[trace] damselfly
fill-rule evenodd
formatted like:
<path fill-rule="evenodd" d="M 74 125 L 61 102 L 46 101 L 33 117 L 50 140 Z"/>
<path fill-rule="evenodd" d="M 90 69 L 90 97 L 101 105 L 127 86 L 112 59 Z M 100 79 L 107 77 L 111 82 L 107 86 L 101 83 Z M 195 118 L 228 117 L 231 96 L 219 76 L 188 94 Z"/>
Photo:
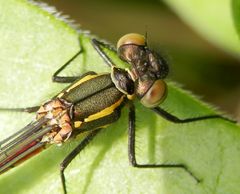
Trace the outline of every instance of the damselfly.
<path fill-rule="evenodd" d="M 0 142 L 1 147 L 0 152 L 0 174 L 15 166 L 21 161 L 26 159 L 43 149 L 50 144 L 61 144 L 82 133 L 88 131 L 89 133 L 69 155 L 64 159 L 60 165 L 60 174 L 64 193 L 67 193 L 64 171 L 69 164 L 101 130 L 101 129 L 118 120 L 120 116 L 121 108 L 128 103 L 129 111 L 128 144 L 129 152 L 128 156 L 132 166 L 139 168 L 182 168 L 199 183 L 200 178 L 196 177 L 185 164 L 140 164 L 136 161 L 135 150 L 135 108 L 132 100 L 136 98 L 146 107 L 150 109 L 158 115 L 174 123 L 186 123 L 209 119 L 228 119 L 218 115 L 209 115 L 193 118 L 181 119 L 165 111 L 158 106 L 167 97 L 167 86 L 164 80 L 168 73 L 168 66 L 165 60 L 157 53 L 149 49 L 144 36 L 137 34 L 128 34 L 120 38 L 117 45 L 117 52 L 120 59 L 130 64 L 130 68 L 126 69 L 118 68 L 111 59 L 104 51 L 104 48 L 112 48 L 96 39 L 92 39 L 92 45 L 110 68 L 112 72 L 99 74 L 92 72 L 88 72 L 78 77 L 62 77 L 58 74 L 74 60 L 85 51 L 81 50 L 59 69 L 53 74 L 53 81 L 61 83 L 72 83 L 68 87 L 48 101 L 40 106 L 34 107 L 10 109 L 2 109 L 0 110 L 36 112 L 36 117 L 34 121 L 8 138 Z"/>

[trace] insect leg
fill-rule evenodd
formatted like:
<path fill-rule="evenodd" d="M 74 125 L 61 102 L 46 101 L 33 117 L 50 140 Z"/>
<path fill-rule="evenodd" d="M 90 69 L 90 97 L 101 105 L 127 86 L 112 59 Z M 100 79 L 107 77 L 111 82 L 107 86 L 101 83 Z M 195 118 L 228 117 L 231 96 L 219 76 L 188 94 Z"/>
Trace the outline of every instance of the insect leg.
<path fill-rule="evenodd" d="M 92 39 L 92 44 L 95 49 L 103 59 L 109 67 L 111 67 L 115 66 L 113 62 L 106 54 L 103 50 L 102 47 L 108 48 L 112 50 L 114 49 L 112 48 L 108 45 L 105 44 L 101 42 L 96 39 Z"/>
<path fill-rule="evenodd" d="M 133 167 L 142 168 L 181 168 L 183 169 L 198 182 L 200 182 L 200 179 L 199 179 L 190 171 L 186 165 L 182 164 L 141 164 L 137 163 L 135 151 L 135 107 L 131 102 L 129 110 L 129 120 L 128 139 L 128 154 L 129 160 L 131 164 Z"/>
<path fill-rule="evenodd" d="M 236 121 L 231 120 L 228 118 L 224 117 L 220 115 L 209 115 L 197 117 L 191 118 L 181 119 L 167 112 L 159 107 L 155 107 L 157 108 L 153 108 L 152 110 L 159 115 L 165 119 L 174 123 L 186 123 L 198 121 L 209 119 L 220 119 L 227 120 L 227 121 L 235 123 Z"/>
<path fill-rule="evenodd" d="M 53 82 L 64 83 L 71 83 L 75 81 L 75 80 L 79 78 L 78 76 L 71 76 L 73 77 L 67 76 L 58 76 L 59 73 L 63 70 L 75 59 L 83 52 L 81 48 L 80 51 L 79 51 L 70 59 L 62 66 L 53 74 L 52 79 Z"/>
<path fill-rule="evenodd" d="M 91 132 L 87 135 L 73 151 L 67 156 L 65 158 L 61 163 L 60 166 L 60 173 L 61 177 L 62 185 L 64 192 L 64 194 L 67 194 L 66 183 L 65 174 L 64 176 L 64 171 L 71 162 L 90 142 L 98 133 L 101 130 L 99 129 L 98 129 Z"/>

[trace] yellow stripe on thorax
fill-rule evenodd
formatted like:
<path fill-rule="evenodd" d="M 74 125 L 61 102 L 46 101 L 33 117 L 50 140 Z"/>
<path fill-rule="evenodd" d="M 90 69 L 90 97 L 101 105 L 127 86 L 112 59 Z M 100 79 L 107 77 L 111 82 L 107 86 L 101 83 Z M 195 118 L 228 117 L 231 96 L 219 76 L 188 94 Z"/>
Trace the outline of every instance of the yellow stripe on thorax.
<path fill-rule="evenodd" d="M 64 93 L 68 92 L 72 89 L 76 87 L 84 82 L 94 78 L 100 75 L 98 74 L 96 75 L 88 75 L 84 77 L 72 85 L 66 90 L 62 93 L 61 93 L 56 97 L 61 98 Z"/>
<path fill-rule="evenodd" d="M 111 112 L 112 114 L 114 110 L 123 102 L 125 95 L 123 95 L 117 102 L 106 108 L 99 112 L 89 116 L 89 117 L 84 119 L 84 122 L 89 122 L 103 117 L 111 114 Z"/>
<path fill-rule="evenodd" d="M 74 128 L 80 128 L 80 127 L 83 122 L 79 121 L 75 121 L 74 124 Z"/>

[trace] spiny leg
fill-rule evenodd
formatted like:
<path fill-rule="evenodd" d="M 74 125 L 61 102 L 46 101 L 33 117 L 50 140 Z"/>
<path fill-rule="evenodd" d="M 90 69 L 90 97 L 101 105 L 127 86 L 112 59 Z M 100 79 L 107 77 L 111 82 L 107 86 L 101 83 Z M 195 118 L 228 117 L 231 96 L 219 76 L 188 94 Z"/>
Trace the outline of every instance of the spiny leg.
<path fill-rule="evenodd" d="M 71 83 L 77 80 L 77 79 L 81 79 L 83 77 L 87 75 L 88 74 L 84 74 L 80 76 L 58 76 L 58 74 L 64 70 L 67 66 L 71 64 L 71 62 L 73 62 L 78 56 L 84 52 L 83 47 L 82 49 L 81 44 L 79 44 L 80 50 L 73 56 L 53 74 L 52 78 L 53 82 L 64 83 Z M 90 72 L 89 74 L 91 74 Z M 94 74 L 96 74 L 95 72 Z"/>
<path fill-rule="evenodd" d="M 64 171 L 74 158 L 86 147 L 89 143 L 98 133 L 101 129 L 98 129 L 91 132 L 87 135 L 73 151 L 67 156 L 65 158 L 61 163 L 60 166 L 60 173 L 61 177 L 62 185 L 64 192 L 64 194 L 67 194 L 66 183 L 65 174 L 64 176 Z"/>
<path fill-rule="evenodd" d="M 59 73 L 67 67 L 65 66 L 67 66 L 82 53 L 82 49 L 79 51 L 70 59 L 54 73 L 52 77 L 53 82 L 64 83 L 71 83 L 77 79 L 80 79 L 85 76 L 91 74 L 97 74 L 94 72 L 87 72 L 87 73 L 80 76 L 68 77 L 64 77 L 58 76 Z M 0 108 L 0 111 L 4 111 L 19 112 L 23 112 L 32 113 L 37 111 L 40 107 L 41 106 L 33 106 L 35 107 L 18 108 Z"/>
<path fill-rule="evenodd" d="M 198 182 L 200 182 L 200 179 L 199 179 L 190 171 L 186 165 L 182 164 L 138 164 L 136 159 L 135 148 L 135 107 L 131 102 L 129 105 L 129 120 L 128 139 L 128 154 L 129 160 L 130 162 L 133 167 L 142 168 L 181 168 L 183 169 L 192 177 Z"/>
<path fill-rule="evenodd" d="M 71 83 L 77 79 L 81 79 L 79 78 L 86 76 L 86 74 L 83 74 L 82 76 L 66 77 L 62 77 L 57 75 L 63 70 L 75 59 L 82 53 L 82 49 L 79 50 L 81 51 L 79 51 L 70 59 L 54 73 L 52 77 L 53 82 L 64 83 Z M 21 112 L 25 112 L 30 113 L 35 112 L 41 107 L 39 106 L 33 106 L 35 107 L 18 108 L 0 108 L 0 111 L 8 111 Z M 93 72 L 87 72 L 90 74 L 96 74 Z"/>
<path fill-rule="evenodd" d="M 231 122 L 235 123 L 237 121 L 234 121 L 220 115 L 209 115 L 197 117 L 191 118 L 181 119 L 171 114 L 164 110 L 159 107 L 154 108 L 150 109 L 152 110 L 159 115 L 165 119 L 174 123 L 186 123 L 198 121 L 209 119 L 221 119 Z"/>
<path fill-rule="evenodd" d="M 53 82 L 64 83 L 71 83 L 80 78 L 78 77 L 80 76 L 58 76 L 58 74 L 62 71 L 74 60 L 83 52 L 81 48 L 80 51 L 79 51 L 71 58 L 63 65 L 53 74 L 52 79 Z"/>
<path fill-rule="evenodd" d="M 103 59 L 109 67 L 113 67 L 115 66 L 113 62 L 106 54 L 103 50 L 102 47 L 109 48 L 107 49 L 115 50 L 108 45 L 105 45 L 105 44 L 101 42 L 96 39 L 92 39 L 92 44 L 95 49 L 98 53 Z"/>

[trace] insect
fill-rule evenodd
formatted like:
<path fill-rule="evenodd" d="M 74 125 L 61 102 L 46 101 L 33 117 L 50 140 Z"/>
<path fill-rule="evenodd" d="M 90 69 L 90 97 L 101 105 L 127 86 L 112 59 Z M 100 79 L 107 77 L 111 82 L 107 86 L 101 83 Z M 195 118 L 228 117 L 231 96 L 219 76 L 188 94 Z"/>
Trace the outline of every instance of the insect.
<path fill-rule="evenodd" d="M 110 68 L 112 72 L 99 74 L 91 71 L 84 74 L 78 77 L 62 77 L 58 74 L 84 51 L 81 50 L 59 69 L 53 74 L 53 81 L 60 83 L 71 83 L 69 86 L 51 99 L 40 106 L 34 107 L 10 109 L 3 108 L 0 110 L 32 112 L 36 112 L 36 117 L 34 121 L 8 138 L 0 142 L 0 174 L 13 167 L 30 156 L 36 154 L 50 144 L 61 144 L 82 133 L 88 131 L 88 134 L 70 154 L 64 159 L 60 165 L 60 172 L 63 190 L 65 194 L 67 193 L 66 182 L 64 172 L 67 167 L 71 162 L 103 128 L 118 120 L 120 116 L 121 108 L 127 104 L 129 108 L 129 120 L 128 133 L 129 151 L 128 156 L 132 166 L 138 168 L 182 168 L 199 183 L 200 180 L 183 164 L 139 164 L 136 159 L 135 152 L 135 109 L 132 99 L 137 98 L 145 107 L 150 109 L 160 116 L 174 123 L 183 123 L 194 122 L 207 119 L 228 119 L 218 115 L 209 115 L 193 118 L 181 119 L 165 111 L 158 106 L 167 96 L 167 85 L 164 80 L 168 73 L 168 66 L 165 60 L 158 54 L 147 47 L 145 37 L 139 34 L 130 33 L 120 38 L 117 45 L 117 52 L 120 59 L 130 64 L 130 68 L 126 69 L 118 68 L 104 51 L 103 48 L 111 48 L 96 39 L 92 39 L 92 45 Z"/>

